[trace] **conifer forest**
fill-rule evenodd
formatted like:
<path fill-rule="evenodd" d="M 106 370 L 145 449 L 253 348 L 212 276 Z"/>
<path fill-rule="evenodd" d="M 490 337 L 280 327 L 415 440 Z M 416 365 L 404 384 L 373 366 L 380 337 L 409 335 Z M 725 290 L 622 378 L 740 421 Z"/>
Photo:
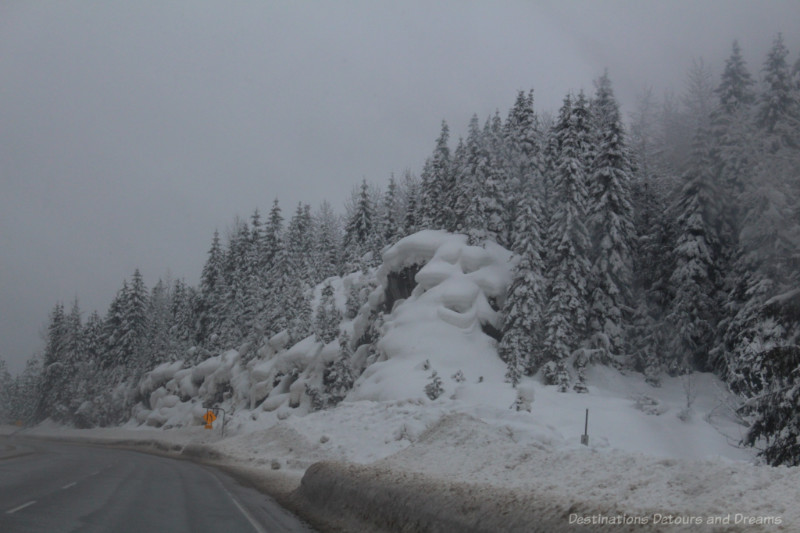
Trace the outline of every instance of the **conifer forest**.
<path fill-rule="evenodd" d="M 376 287 L 384 252 L 403 238 L 427 229 L 465 235 L 469 245 L 481 247 L 491 242 L 514 253 L 513 279 L 503 296 L 489 300 L 502 322 L 484 327 L 506 367 L 506 386 L 513 388 L 529 375 L 570 395 L 586 391 L 585 369 L 599 364 L 641 374 L 656 388 L 664 377 L 711 371 L 740 399 L 736 410 L 749 427 L 742 445 L 758 446 L 767 464 L 800 466 L 800 61 L 778 34 L 761 65 L 747 65 L 736 41 L 723 65 L 691 64 L 682 93 L 659 96 L 648 90 L 624 113 L 615 96 L 612 75 L 601 73 L 590 90 L 569 91 L 558 110 L 538 110 L 535 87 L 510 96 L 506 111 L 471 118 L 466 131 L 452 131 L 444 121 L 439 132 L 427 132 L 433 141 L 427 163 L 381 182 L 359 181 L 345 206 L 281 205 L 277 199 L 212 235 L 198 285 L 179 279 L 145 280 L 138 270 L 122 281 L 108 309 L 87 313 L 76 300 L 56 303 L 46 320 L 45 345 L 16 377 L 0 365 L 0 421 L 34 423 L 47 419 L 84 428 L 122 424 L 149 402 L 151 371 L 165 364 L 200 368 L 207 359 L 236 348 L 245 367 L 308 339 L 331 347 L 318 381 L 301 392 L 313 410 L 332 408 L 344 399 L 366 369 L 380 359 L 383 314 L 413 290 L 417 264 L 389 275 L 393 291 L 379 304 L 368 296 Z M 299 364 L 269 378 L 288 388 L 306 368 Z M 333 282 L 360 272 L 338 304 Z M 210 391 L 207 400 L 220 403 L 230 394 L 230 386 Z M 356 333 L 339 328 L 343 320 L 360 320 Z M 438 395 L 435 377 L 424 392 L 432 399 Z"/>

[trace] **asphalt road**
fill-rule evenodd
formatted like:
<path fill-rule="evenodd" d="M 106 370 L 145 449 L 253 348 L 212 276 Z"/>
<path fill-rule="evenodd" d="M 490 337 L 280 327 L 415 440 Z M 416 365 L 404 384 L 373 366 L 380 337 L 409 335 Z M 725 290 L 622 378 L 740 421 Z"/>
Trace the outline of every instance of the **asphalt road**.
<path fill-rule="evenodd" d="M 244 487 L 222 472 L 196 463 L 120 449 L 37 440 L 28 440 L 0 437 L 0 533 L 108 532 L 113 533 L 191 533 L 257 533 L 308 532 L 313 531 L 268 497 L 251 488 Z"/>

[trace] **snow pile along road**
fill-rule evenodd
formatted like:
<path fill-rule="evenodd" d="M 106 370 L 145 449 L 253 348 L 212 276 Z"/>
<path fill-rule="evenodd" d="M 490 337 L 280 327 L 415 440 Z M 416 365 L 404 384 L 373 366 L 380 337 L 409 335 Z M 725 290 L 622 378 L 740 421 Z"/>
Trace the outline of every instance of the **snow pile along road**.
<path fill-rule="evenodd" d="M 798 506 L 800 471 L 788 468 L 767 468 L 725 461 L 687 461 L 650 457 L 645 455 L 580 447 L 568 451 L 519 446 L 510 430 L 505 433 L 464 413 L 445 417 L 404 450 L 368 466 L 326 462 L 310 466 L 297 493 L 322 512 L 348 513 L 354 521 L 368 522 L 372 527 L 394 531 L 615 531 L 795 531 L 800 519 Z"/>

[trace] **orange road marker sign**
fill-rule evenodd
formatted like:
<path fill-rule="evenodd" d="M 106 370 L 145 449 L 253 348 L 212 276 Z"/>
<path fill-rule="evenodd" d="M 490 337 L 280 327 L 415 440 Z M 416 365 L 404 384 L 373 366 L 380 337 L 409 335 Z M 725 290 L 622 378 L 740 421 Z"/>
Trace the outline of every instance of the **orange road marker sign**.
<path fill-rule="evenodd" d="M 203 417 L 206 423 L 205 428 L 206 429 L 212 429 L 212 423 L 216 420 L 217 416 L 210 410 L 209 409 Z"/>

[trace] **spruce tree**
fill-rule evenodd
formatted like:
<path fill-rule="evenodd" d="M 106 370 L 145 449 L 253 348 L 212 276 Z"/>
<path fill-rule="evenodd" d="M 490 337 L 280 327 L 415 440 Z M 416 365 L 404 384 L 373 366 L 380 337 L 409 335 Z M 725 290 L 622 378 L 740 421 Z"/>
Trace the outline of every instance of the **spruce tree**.
<path fill-rule="evenodd" d="M 365 178 L 361 185 L 354 208 L 349 218 L 345 229 L 344 246 L 352 266 L 362 266 L 362 257 L 372 249 L 372 244 L 375 237 L 375 222 L 374 207 Z M 369 266 L 373 266 L 377 261 L 373 256 Z"/>
<path fill-rule="evenodd" d="M 353 386 L 354 379 L 351 367 L 352 350 L 350 344 L 350 338 L 347 332 L 343 331 L 339 337 L 340 350 L 338 355 L 335 360 L 326 364 L 324 369 L 322 382 L 327 405 L 336 405 L 342 401 Z"/>
<path fill-rule="evenodd" d="M 65 363 L 65 357 L 66 318 L 62 304 L 57 302 L 50 314 L 46 337 L 46 345 L 44 351 L 42 374 L 40 385 L 41 394 L 36 409 L 36 420 L 42 420 L 48 417 L 53 417 L 58 420 L 63 420 L 66 413 L 66 406 L 62 403 L 65 395 L 67 369 Z"/>
<path fill-rule="evenodd" d="M 766 133 L 766 149 L 771 152 L 775 152 L 782 146 L 797 148 L 799 140 L 797 122 L 800 118 L 800 103 L 797 99 L 797 89 L 793 86 L 790 69 L 787 61 L 788 51 L 784 45 L 782 35 L 778 34 L 768 54 L 763 67 L 765 90 L 761 93 L 756 115 L 757 126 Z"/>
<path fill-rule="evenodd" d="M 720 215 L 719 196 L 716 189 L 709 158 L 707 132 L 700 130 L 696 135 L 690 169 L 683 175 L 683 185 L 675 208 L 677 239 L 673 250 L 675 266 L 669 280 L 674 297 L 671 303 L 667 318 L 673 332 L 672 340 L 667 347 L 668 353 L 668 369 L 673 373 L 681 373 L 693 369 L 708 370 L 708 353 L 712 348 L 719 315 L 721 280 L 720 264 L 721 246 L 718 230 Z"/>
<path fill-rule="evenodd" d="M 317 337 L 322 343 L 327 344 L 338 338 L 339 327 L 342 317 L 335 303 L 333 286 L 327 282 L 322 289 L 320 302 L 316 311 L 315 324 L 314 330 Z"/>
<path fill-rule="evenodd" d="M 543 266 L 540 250 L 541 244 L 541 233 L 538 203 L 532 194 L 520 195 L 517 210 L 518 216 L 515 234 L 517 237 L 513 249 L 521 257 L 513 272 L 513 281 L 508 291 L 503 310 L 504 320 L 502 338 L 498 346 L 498 354 L 507 364 L 506 380 L 514 386 L 518 384 L 523 373 L 532 374 L 536 372 L 542 363 L 541 342 L 541 332 L 542 310 L 545 288 Z"/>
<path fill-rule="evenodd" d="M 533 90 L 526 93 L 520 91 L 503 127 L 503 141 L 507 179 L 502 201 L 505 225 L 509 233 L 506 237 L 506 242 L 512 247 L 517 240 L 515 225 L 518 217 L 518 203 L 521 195 L 534 195 L 539 203 L 543 196 L 543 163 L 541 149 L 542 136 L 539 130 L 539 121 L 533 109 Z"/>
<path fill-rule="evenodd" d="M 146 336 L 148 329 L 148 317 L 147 312 L 149 301 L 149 296 L 140 272 L 137 268 L 133 275 L 123 303 L 123 321 L 119 341 L 121 363 L 127 370 L 127 375 L 131 377 L 138 377 L 147 370 Z"/>
<path fill-rule="evenodd" d="M 742 215 L 741 198 L 752 175 L 754 159 L 752 144 L 751 112 L 755 97 L 752 87 L 753 81 L 744 63 L 738 43 L 734 41 L 731 55 L 726 62 L 720 84 L 715 91 L 718 98 L 718 103 L 711 115 L 711 131 L 712 139 L 711 156 L 718 183 L 719 192 L 725 195 L 723 201 L 723 239 L 732 250 L 737 244 L 740 219 Z"/>
<path fill-rule="evenodd" d="M 402 228 L 399 220 L 399 213 L 398 206 L 399 202 L 397 184 L 393 174 L 391 174 L 389 181 L 384 197 L 380 228 L 383 245 L 390 245 L 394 243 L 402 232 Z"/>
<path fill-rule="evenodd" d="M 628 310 L 631 306 L 632 264 L 632 249 L 635 239 L 633 224 L 633 208 L 631 202 L 631 166 L 618 106 L 608 77 L 604 75 L 598 83 L 593 108 L 595 112 L 594 121 L 597 132 L 597 148 L 589 171 L 588 230 L 592 244 L 590 258 L 592 265 L 590 280 L 590 305 L 589 334 L 595 337 L 595 344 L 614 354 L 627 354 L 626 333 L 628 321 Z"/>
<path fill-rule="evenodd" d="M 758 444 L 761 448 L 759 454 L 772 466 L 784 465 L 789 466 L 800 466 L 800 418 L 798 414 L 800 407 L 800 347 L 795 345 L 775 347 L 767 351 L 764 356 L 763 365 L 766 390 L 746 406 L 754 409 L 755 419 L 744 441 L 745 445 L 754 446 Z"/>
<path fill-rule="evenodd" d="M 207 260 L 202 270 L 200 282 L 200 293 L 197 305 L 198 329 L 197 333 L 200 343 L 206 346 L 209 344 L 209 339 L 214 332 L 213 327 L 219 320 L 213 313 L 220 309 L 220 304 L 225 297 L 221 287 L 216 283 L 223 278 L 223 254 L 218 231 L 215 230 L 211 247 L 208 252 Z"/>
<path fill-rule="evenodd" d="M 335 276 L 341 273 L 341 250 L 342 234 L 340 218 L 336 215 L 328 202 L 324 201 L 321 206 L 313 221 L 312 245 L 313 249 L 311 262 L 314 275 L 314 284 L 318 283 L 330 277 Z"/>
<path fill-rule="evenodd" d="M 0 424 L 9 424 L 13 422 L 14 418 L 11 410 L 13 398 L 15 392 L 14 381 L 7 367 L 5 360 L 0 359 Z"/>
<path fill-rule="evenodd" d="M 589 261 L 589 237 L 584 222 L 587 197 L 586 182 L 589 132 L 588 113 L 585 98 L 582 93 L 573 104 L 571 96 L 566 97 L 553 133 L 558 150 L 552 182 L 551 205 L 552 213 L 547 233 L 548 269 L 553 275 L 548 291 L 545 315 L 545 328 L 543 345 L 545 359 L 554 361 L 558 369 L 564 368 L 564 363 L 584 339 L 587 323 L 587 281 L 591 265 Z M 557 374 L 563 377 L 563 372 L 559 370 Z"/>
<path fill-rule="evenodd" d="M 422 229 L 420 222 L 420 185 L 414 177 L 408 172 L 404 179 L 405 197 L 404 216 L 402 222 L 402 236 L 411 235 Z"/>

